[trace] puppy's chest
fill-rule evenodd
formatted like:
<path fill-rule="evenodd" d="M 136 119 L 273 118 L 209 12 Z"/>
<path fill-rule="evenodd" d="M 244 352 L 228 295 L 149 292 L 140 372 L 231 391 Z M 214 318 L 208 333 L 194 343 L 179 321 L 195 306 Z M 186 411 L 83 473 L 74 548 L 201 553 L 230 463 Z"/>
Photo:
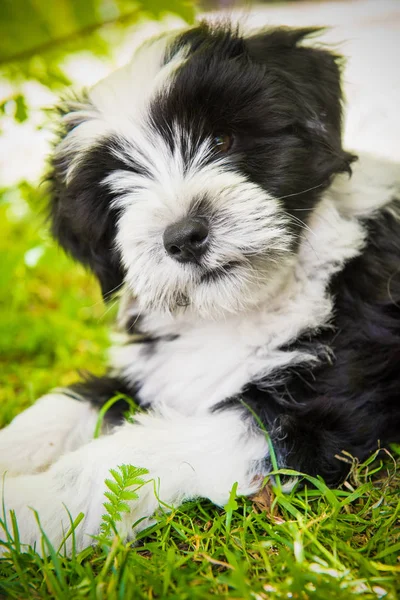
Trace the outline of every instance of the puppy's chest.
<path fill-rule="evenodd" d="M 243 318 L 233 317 L 221 323 L 200 323 L 194 326 L 185 324 L 176 328 L 158 327 L 158 333 L 147 337 L 146 341 L 131 343 L 112 349 L 112 365 L 138 390 L 137 395 L 142 404 L 154 406 L 165 404 L 185 414 L 194 414 L 208 410 L 220 402 L 240 393 L 249 382 L 264 380 L 289 365 L 314 359 L 314 356 L 307 356 L 299 350 L 283 350 L 284 345 L 294 340 L 301 331 L 320 325 L 327 321 L 331 312 L 330 298 L 323 297 L 316 303 L 309 300 L 299 306 L 298 299 L 288 302 L 284 310 L 270 311 L 266 310 L 256 311 Z"/>
<path fill-rule="evenodd" d="M 123 368 L 124 375 L 138 388 L 138 396 L 141 403 L 155 406 L 161 402 L 186 414 L 192 414 L 211 407 L 226 398 L 238 393 L 252 377 L 252 368 L 256 359 L 257 349 L 226 333 L 219 332 L 207 338 L 199 332 L 157 339 L 143 343 L 129 345 L 119 352 L 119 363 Z"/>

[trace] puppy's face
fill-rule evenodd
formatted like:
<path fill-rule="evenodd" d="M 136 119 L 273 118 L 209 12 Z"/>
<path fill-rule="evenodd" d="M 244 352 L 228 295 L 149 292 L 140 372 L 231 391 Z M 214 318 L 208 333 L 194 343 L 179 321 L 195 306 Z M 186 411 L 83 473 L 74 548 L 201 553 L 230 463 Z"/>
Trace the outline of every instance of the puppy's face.
<path fill-rule="evenodd" d="M 184 309 L 212 317 L 224 311 L 238 312 L 265 297 L 296 259 L 296 251 L 307 219 L 334 173 L 349 169 L 350 156 L 342 151 L 340 135 L 341 124 L 339 71 L 334 57 L 328 52 L 298 45 L 310 31 L 276 30 L 244 38 L 226 28 L 201 27 L 153 41 L 140 48 L 130 64 L 96 85 L 82 101 L 70 101 L 62 107 L 62 135 L 53 157 L 51 178 L 53 191 L 51 207 L 54 234 L 71 254 L 92 268 L 98 277 L 106 296 L 125 282 L 137 298 L 141 309 L 176 312 Z"/>

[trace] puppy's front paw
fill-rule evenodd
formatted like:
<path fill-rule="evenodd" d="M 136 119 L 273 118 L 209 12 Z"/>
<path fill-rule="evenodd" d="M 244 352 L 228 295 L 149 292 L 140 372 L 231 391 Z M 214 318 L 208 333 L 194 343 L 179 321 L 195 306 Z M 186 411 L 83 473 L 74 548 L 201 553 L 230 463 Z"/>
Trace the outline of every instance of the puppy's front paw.
<path fill-rule="evenodd" d="M 57 452 L 56 446 L 54 442 L 51 438 L 44 438 L 38 439 L 34 431 L 23 432 L 16 430 L 11 425 L 0 432 L 0 478 L 6 473 L 8 477 L 14 476 L 26 473 L 33 473 L 45 470 L 52 462 Z"/>
<path fill-rule="evenodd" d="M 87 404 L 74 399 L 61 393 L 53 393 L 45 396 L 39 400 L 32 406 L 16 417 L 7 427 L 0 431 L 0 476 L 7 472 L 8 476 L 42 472 L 59 459 L 61 455 L 74 450 L 91 439 L 94 431 L 97 416 L 94 410 Z"/>

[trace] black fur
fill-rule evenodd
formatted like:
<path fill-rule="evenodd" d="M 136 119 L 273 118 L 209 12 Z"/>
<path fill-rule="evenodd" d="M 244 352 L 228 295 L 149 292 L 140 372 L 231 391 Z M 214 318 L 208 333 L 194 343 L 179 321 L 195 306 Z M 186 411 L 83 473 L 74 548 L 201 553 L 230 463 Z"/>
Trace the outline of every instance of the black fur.
<path fill-rule="evenodd" d="M 120 394 L 126 396 L 135 400 L 136 390 L 136 386 L 131 385 L 120 376 L 116 377 L 110 375 L 106 375 L 99 377 L 89 374 L 84 377 L 82 381 L 69 387 L 72 395 L 84 401 L 89 402 L 96 408 L 101 408 L 107 401 Z M 122 423 L 127 412 L 131 410 L 131 405 L 121 396 L 107 411 L 104 418 L 105 422 L 111 425 L 117 425 Z"/>
<path fill-rule="evenodd" d="M 334 457 L 345 450 L 361 461 L 379 446 L 400 440 L 400 203 L 395 200 L 390 207 L 393 211 L 385 211 L 366 223 L 369 233 L 367 246 L 362 255 L 352 260 L 331 282 L 331 292 L 335 298 L 335 313 L 332 326 L 318 333 L 313 332 L 294 343 L 292 349 L 306 348 L 310 352 L 321 355 L 321 349 L 325 350 L 326 358 L 315 367 L 288 369 L 275 374 L 275 380 L 253 383 L 235 400 L 229 400 L 231 406 L 243 401 L 257 414 L 271 435 L 282 464 L 312 475 L 321 475 L 332 486 L 344 478 L 349 469 L 346 463 Z"/>
<path fill-rule="evenodd" d="M 339 58 L 326 50 L 298 46 L 304 38 L 319 31 L 313 28 L 294 30 L 286 29 L 270 30 L 243 40 L 235 31 L 203 24 L 178 38 L 171 52 L 175 53 L 185 44 L 190 43 L 191 53 L 187 62 L 180 68 L 168 94 L 161 93 L 152 103 L 151 117 L 153 126 L 173 145 L 170 124 L 177 120 L 186 137 L 191 136 L 197 140 L 220 133 L 231 134 L 234 140 L 230 153 L 232 168 L 245 174 L 253 181 L 276 197 L 283 198 L 287 211 L 296 216 L 294 209 L 303 208 L 302 219 L 304 221 L 325 188 L 329 185 L 332 175 L 345 171 L 350 172 L 350 164 L 356 158 L 341 148 L 341 99 Z M 292 225 L 296 229 L 299 225 L 295 218 Z"/>
<path fill-rule="evenodd" d="M 88 151 L 76 169 L 72 178 L 68 185 L 65 184 L 66 158 L 54 158 L 52 162 L 52 170 L 49 178 L 51 186 L 51 197 L 50 214 L 52 233 L 67 252 L 92 270 L 99 280 L 104 298 L 108 297 L 119 288 L 123 280 L 123 271 L 114 245 L 115 237 L 115 226 L 118 213 L 110 207 L 114 197 L 108 187 L 100 182 L 108 175 L 118 169 L 137 171 L 143 171 L 142 166 L 126 161 L 117 158 L 113 152 L 116 148 L 121 151 L 116 139 L 111 137 L 99 143 Z"/>

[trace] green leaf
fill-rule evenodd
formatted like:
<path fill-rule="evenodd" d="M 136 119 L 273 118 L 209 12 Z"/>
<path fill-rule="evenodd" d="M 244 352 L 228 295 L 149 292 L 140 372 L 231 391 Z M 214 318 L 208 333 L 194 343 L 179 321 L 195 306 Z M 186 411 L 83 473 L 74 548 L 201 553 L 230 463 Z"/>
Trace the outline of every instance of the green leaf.
<path fill-rule="evenodd" d="M 109 479 L 106 479 L 105 482 L 106 486 L 110 489 L 112 493 L 117 494 L 122 484 L 122 479 L 121 482 L 116 483 Z"/>
<path fill-rule="evenodd" d="M 138 498 L 138 495 L 133 491 L 124 490 L 120 492 L 120 498 L 124 500 L 134 500 Z"/>
<path fill-rule="evenodd" d="M 138 499 L 137 489 L 148 483 L 140 477 L 148 473 L 147 469 L 135 467 L 131 465 L 121 465 L 114 469 L 110 469 L 110 474 L 114 480 L 110 479 L 105 479 L 105 484 L 108 489 L 103 493 L 110 502 L 104 502 L 103 505 L 107 513 L 103 515 L 100 529 L 101 533 L 98 539 L 100 542 L 108 545 L 110 542 L 111 533 L 117 531 L 115 523 L 122 521 L 122 513 L 128 513 L 132 509 L 127 502 L 132 502 Z M 135 487 L 135 491 L 129 488 Z"/>
<path fill-rule="evenodd" d="M 124 485 L 124 481 L 123 476 L 120 475 L 117 470 L 113 469 L 110 469 L 110 473 L 113 477 L 117 483 L 119 487 L 122 487 Z M 109 481 L 110 483 L 110 480 L 106 480 L 106 485 Z"/>
<path fill-rule="evenodd" d="M 26 102 L 24 96 L 20 94 L 16 97 L 14 99 L 16 105 L 15 114 L 15 118 L 17 122 L 21 123 L 27 120 L 28 116 L 28 111 Z"/>
<path fill-rule="evenodd" d="M 25 98 L 22 94 L 19 93 L 3 101 L 0 105 L 0 114 L 6 115 L 13 116 L 16 121 L 21 123 L 27 120 L 28 116 L 28 107 Z"/>
<path fill-rule="evenodd" d="M 238 482 L 236 482 L 232 487 L 229 498 L 227 504 L 223 507 L 226 512 L 226 523 L 225 523 L 227 531 L 230 531 L 230 527 L 233 514 L 233 512 L 238 509 L 238 505 L 236 501 L 237 494 Z"/>
<path fill-rule="evenodd" d="M 106 498 L 107 498 L 111 501 L 108 503 L 112 506 L 117 506 L 119 501 L 119 497 L 118 494 L 114 494 L 111 492 L 105 492 L 104 494 Z"/>

